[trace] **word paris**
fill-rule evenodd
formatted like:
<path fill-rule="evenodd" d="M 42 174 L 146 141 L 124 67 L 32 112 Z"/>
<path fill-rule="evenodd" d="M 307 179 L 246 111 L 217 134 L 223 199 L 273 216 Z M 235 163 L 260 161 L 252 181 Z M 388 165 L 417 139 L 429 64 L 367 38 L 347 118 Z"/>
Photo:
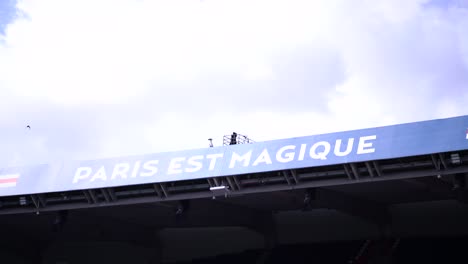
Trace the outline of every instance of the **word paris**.
<path fill-rule="evenodd" d="M 74 185 L 81 182 L 91 182 L 128 179 L 142 177 L 151 177 L 161 175 L 176 175 L 184 173 L 202 173 L 209 174 L 219 170 L 235 172 L 244 167 L 258 167 L 273 166 L 280 164 L 311 161 L 325 161 L 330 158 L 334 159 L 347 156 L 352 153 L 357 155 L 373 153 L 375 152 L 373 141 L 377 139 L 376 135 L 360 137 L 355 145 L 355 138 L 349 138 L 346 140 L 338 139 L 333 142 L 324 141 L 320 141 L 310 144 L 285 145 L 276 147 L 272 146 L 258 149 L 258 147 L 244 150 L 240 153 L 236 152 L 236 148 L 224 148 L 222 153 L 215 153 L 202 155 L 182 156 L 169 158 L 163 155 L 159 158 L 146 160 L 134 160 L 130 162 L 123 162 L 99 166 L 83 166 L 76 169 L 73 181 Z M 244 148 L 255 145 L 243 145 L 242 148 Z"/>

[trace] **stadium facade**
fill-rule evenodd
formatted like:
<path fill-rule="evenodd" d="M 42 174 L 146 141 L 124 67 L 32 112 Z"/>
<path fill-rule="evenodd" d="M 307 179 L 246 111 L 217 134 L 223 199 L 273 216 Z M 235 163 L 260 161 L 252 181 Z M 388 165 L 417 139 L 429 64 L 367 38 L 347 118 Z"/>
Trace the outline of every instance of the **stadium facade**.
<path fill-rule="evenodd" d="M 87 161 L 73 161 L 41 165 L 0 169 L 0 222 L 4 228 L 2 232 L 4 255 L 11 255 L 11 262 L 28 263 L 32 260 L 44 263 L 129 263 L 151 263 L 172 262 L 252 250 L 264 253 L 255 255 L 255 261 L 272 264 L 271 251 L 289 245 L 346 241 L 358 241 L 360 246 L 348 258 L 364 263 L 362 259 L 379 248 L 397 250 L 399 242 L 424 237 L 462 237 L 468 233 L 468 211 L 465 207 L 468 197 L 466 184 L 468 169 L 468 116 L 451 118 L 296 138 L 210 148 Z"/>

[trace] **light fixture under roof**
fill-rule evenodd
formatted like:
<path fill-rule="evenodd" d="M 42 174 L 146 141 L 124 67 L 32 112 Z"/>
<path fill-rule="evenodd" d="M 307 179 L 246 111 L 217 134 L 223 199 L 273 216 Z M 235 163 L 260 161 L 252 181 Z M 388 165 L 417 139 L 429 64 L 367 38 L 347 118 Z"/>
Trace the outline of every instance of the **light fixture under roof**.
<path fill-rule="evenodd" d="M 451 160 L 452 164 L 457 164 L 455 165 L 461 164 L 461 162 L 460 155 L 457 153 L 452 153 L 450 157 L 451 157 Z"/>
<path fill-rule="evenodd" d="M 27 200 L 25 196 L 21 196 L 19 199 L 20 206 L 21 205 L 27 205 Z"/>
<path fill-rule="evenodd" d="M 210 190 L 213 194 L 213 198 L 214 200 L 216 196 L 223 196 L 227 197 L 227 196 L 229 192 L 229 186 L 228 186 L 220 185 L 222 186 L 218 186 L 210 187 Z"/>

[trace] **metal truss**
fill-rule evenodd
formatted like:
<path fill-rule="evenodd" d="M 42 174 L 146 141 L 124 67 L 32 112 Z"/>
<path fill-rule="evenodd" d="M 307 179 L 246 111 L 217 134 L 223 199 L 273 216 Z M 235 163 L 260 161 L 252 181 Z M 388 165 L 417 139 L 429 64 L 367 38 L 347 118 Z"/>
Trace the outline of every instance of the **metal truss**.
<path fill-rule="evenodd" d="M 468 173 L 468 150 L 458 152 L 442 153 L 385 160 L 377 160 L 355 163 L 348 163 L 330 166 L 313 167 L 290 170 L 268 172 L 192 180 L 125 186 L 113 188 L 89 189 L 77 191 L 54 193 L 46 193 L 16 196 L 0 197 L 0 214 L 37 213 L 49 211 L 69 210 L 73 209 L 160 202 L 207 198 L 214 198 L 221 196 L 228 198 L 234 196 L 258 193 L 282 191 L 301 189 L 310 189 L 321 187 L 382 181 L 403 180 L 417 184 L 423 184 L 429 188 L 442 189 L 452 188 L 452 182 L 456 185 L 464 184 L 455 198 L 460 200 L 467 199 L 464 176 Z M 421 179 L 429 176 L 436 176 L 435 178 L 449 179 L 449 187 Z M 320 195 L 324 197 L 334 195 L 321 191 Z M 345 204 L 333 205 L 346 208 Z"/>
<path fill-rule="evenodd" d="M 235 144 L 250 144 L 254 143 L 254 141 L 246 136 L 236 133 L 231 134 L 233 135 L 224 135 L 223 138 L 223 146 L 225 146 Z M 232 141 L 234 138 L 234 142 Z"/>

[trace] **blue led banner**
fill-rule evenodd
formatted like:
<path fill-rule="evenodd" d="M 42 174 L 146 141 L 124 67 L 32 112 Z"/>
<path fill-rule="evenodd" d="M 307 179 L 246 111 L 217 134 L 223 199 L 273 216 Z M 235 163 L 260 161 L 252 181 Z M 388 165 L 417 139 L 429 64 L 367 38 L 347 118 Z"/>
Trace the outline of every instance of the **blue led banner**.
<path fill-rule="evenodd" d="M 87 161 L 73 161 L 54 164 L 0 169 L 0 196 L 64 191 L 174 181 L 261 172 L 311 167 L 372 160 L 387 159 L 461 150 L 468 150 L 468 116 L 359 130 L 247 144 L 135 156 Z"/>

